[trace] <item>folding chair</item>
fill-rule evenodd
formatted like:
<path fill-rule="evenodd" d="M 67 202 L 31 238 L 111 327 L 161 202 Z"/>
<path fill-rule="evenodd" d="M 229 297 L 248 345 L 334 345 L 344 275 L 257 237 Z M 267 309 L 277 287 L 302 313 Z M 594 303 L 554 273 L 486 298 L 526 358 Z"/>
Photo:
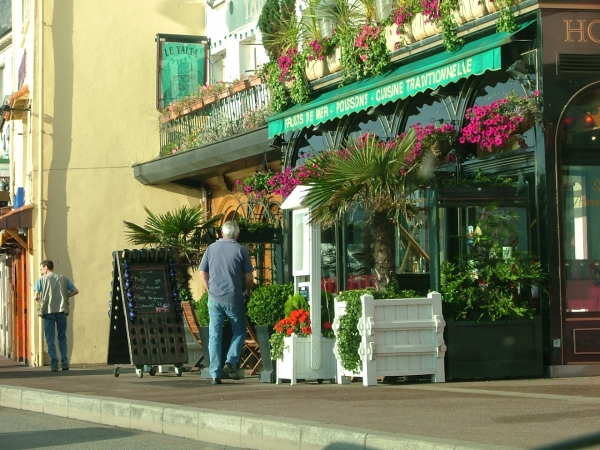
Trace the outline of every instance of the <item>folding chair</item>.
<path fill-rule="evenodd" d="M 202 344 L 200 339 L 200 335 L 199 324 L 195 312 L 191 303 L 187 301 L 182 301 L 181 305 L 183 309 L 184 317 L 187 324 L 194 339 L 202 349 Z M 204 358 L 204 351 L 201 357 L 197 360 L 190 370 L 191 371 L 196 367 L 199 371 L 203 365 L 202 363 Z"/>
<path fill-rule="evenodd" d="M 255 331 L 247 319 L 247 335 L 242 352 L 240 363 L 240 367 L 249 369 L 251 371 L 250 375 L 256 375 L 258 372 L 262 364 L 262 360 L 260 354 L 258 342 Z"/>

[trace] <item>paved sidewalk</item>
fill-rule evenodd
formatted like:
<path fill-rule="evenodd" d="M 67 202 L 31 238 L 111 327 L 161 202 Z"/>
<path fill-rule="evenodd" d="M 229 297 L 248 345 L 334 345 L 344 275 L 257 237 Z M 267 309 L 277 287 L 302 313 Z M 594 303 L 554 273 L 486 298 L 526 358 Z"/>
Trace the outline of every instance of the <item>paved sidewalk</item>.
<path fill-rule="evenodd" d="M 196 372 L 186 372 L 179 378 L 172 372 L 138 378 L 133 368 L 123 367 L 119 378 L 113 376 L 113 366 L 72 366 L 69 372 L 50 372 L 49 367 L 31 368 L 0 356 L 0 406 L 38 411 L 93 422 L 170 434 L 226 445 L 257 449 L 466 449 L 533 448 L 600 432 L 600 377 L 496 381 L 431 383 L 426 381 L 403 382 L 367 388 L 356 382 L 349 385 L 309 382 L 295 386 L 260 383 L 255 376 L 237 381 L 224 380 L 222 385 L 212 386 Z"/>

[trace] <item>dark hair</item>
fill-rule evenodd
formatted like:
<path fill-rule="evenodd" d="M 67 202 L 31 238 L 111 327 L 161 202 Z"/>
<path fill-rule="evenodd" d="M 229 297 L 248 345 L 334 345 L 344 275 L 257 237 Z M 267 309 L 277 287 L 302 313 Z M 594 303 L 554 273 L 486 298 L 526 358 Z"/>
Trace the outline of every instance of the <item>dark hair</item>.
<path fill-rule="evenodd" d="M 54 264 L 52 260 L 43 260 L 40 265 L 43 266 L 47 267 L 49 270 L 53 270 L 54 268 Z"/>

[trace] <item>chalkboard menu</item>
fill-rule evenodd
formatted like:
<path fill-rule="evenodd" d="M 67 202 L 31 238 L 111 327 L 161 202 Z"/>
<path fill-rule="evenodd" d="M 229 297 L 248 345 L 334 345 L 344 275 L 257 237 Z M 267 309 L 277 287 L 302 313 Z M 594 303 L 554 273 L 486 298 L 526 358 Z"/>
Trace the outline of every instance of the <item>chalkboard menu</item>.
<path fill-rule="evenodd" d="M 166 273 L 164 265 L 163 267 L 154 267 L 132 268 L 133 290 L 135 293 L 135 300 L 137 304 L 137 310 L 140 312 L 169 312 L 170 309 L 168 295 Z"/>
<path fill-rule="evenodd" d="M 177 271 L 172 249 L 155 249 L 125 250 L 113 252 L 111 295 L 109 315 L 110 319 L 109 345 L 107 358 L 108 364 L 123 364 L 129 362 L 136 366 L 137 375 L 142 376 L 144 366 L 174 364 L 177 376 L 181 375 L 181 367 L 188 362 L 188 356 L 182 306 L 177 281 Z"/>

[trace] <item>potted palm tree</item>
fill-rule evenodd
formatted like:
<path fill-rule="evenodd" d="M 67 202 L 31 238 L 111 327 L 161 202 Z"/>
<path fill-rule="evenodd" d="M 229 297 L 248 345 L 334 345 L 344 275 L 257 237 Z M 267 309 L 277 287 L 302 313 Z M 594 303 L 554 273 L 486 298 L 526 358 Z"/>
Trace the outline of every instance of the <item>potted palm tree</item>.
<path fill-rule="evenodd" d="M 126 229 L 126 239 L 133 244 L 157 248 L 163 247 L 174 249 L 175 266 L 178 274 L 178 285 L 184 295 L 184 291 L 189 293 L 190 289 L 191 271 L 198 267 L 205 249 L 211 242 L 209 231 L 220 221 L 222 216 L 218 215 L 208 218 L 200 206 L 192 207 L 183 205 L 181 208 L 161 214 L 155 214 L 146 207 L 144 208 L 148 216 L 143 226 L 127 221 L 123 222 Z"/>
<path fill-rule="evenodd" d="M 366 225 L 374 229 L 374 245 L 376 284 L 378 290 L 384 290 L 396 276 L 394 245 L 390 237 L 395 235 L 395 221 L 403 215 L 409 217 L 416 215 L 416 210 L 408 198 L 411 191 L 410 178 L 421 162 L 421 152 L 415 153 L 416 132 L 411 128 L 407 133 L 397 139 L 382 142 L 374 135 L 367 133 L 356 140 L 352 140 L 342 149 L 319 153 L 311 161 L 311 171 L 307 178 L 302 179 L 302 183 L 311 187 L 306 195 L 304 203 L 311 211 L 311 219 L 314 224 L 324 227 L 330 227 L 343 217 L 350 208 L 360 205 L 369 216 Z"/>

